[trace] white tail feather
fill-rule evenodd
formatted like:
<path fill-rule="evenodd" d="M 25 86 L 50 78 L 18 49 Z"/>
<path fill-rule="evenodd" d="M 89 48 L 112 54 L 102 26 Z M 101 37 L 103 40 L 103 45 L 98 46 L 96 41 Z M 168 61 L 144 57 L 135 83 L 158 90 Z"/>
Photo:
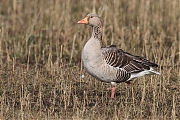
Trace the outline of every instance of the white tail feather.
<path fill-rule="evenodd" d="M 151 70 L 145 70 L 141 72 L 136 73 L 132 73 L 131 76 L 127 81 L 131 80 L 131 79 L 139 77 L 150 74 L 155 74 L 160 75 L 160 73 L 156 71 L 152 68 L 149 69 Z"/>

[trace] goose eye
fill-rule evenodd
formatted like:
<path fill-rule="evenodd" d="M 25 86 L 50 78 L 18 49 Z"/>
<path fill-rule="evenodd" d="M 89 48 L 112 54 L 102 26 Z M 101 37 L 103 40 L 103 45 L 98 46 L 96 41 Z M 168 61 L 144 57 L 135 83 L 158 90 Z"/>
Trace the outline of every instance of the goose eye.
<path fill-rule="evenodd" d="M 93 18 L 93 16 L 90 16 L 90 18 Z"/>

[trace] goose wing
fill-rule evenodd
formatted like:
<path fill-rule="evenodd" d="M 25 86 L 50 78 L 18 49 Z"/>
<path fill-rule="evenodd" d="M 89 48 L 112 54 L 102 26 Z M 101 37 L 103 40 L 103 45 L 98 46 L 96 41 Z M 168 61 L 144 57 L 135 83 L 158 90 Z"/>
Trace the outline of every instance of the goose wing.
<path fill-rule="evenodd" d="M 104 58 L 107 64 L 114 67 L 122 69 L 128 72 L 129 73 L 135 73 L 140 72 L 146 70 L 150 70 L 150 67 L 157 67 L 158 65 L 149 61 L 145 58 L 140 56 L 133 55 L 127 52 L 125 52 L 121 49 L 117 49 L 115 45 L 111 45 L 111 46 L 104 48 L 103 47 L 103 52 Z"/>

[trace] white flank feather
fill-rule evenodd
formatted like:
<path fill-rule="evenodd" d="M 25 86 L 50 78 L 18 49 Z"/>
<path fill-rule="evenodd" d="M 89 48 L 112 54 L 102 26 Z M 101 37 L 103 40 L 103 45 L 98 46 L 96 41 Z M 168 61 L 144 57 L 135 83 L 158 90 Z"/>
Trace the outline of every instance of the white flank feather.
<path fill-rule="evenodd" d="M 151 70 L 145 70 L 141 72 L 136 73 L 132 73 L 131 76 L 127 81 L 131 80 L 131 79 L 139 77 L 150 74 L 155 74 L 160 75 L 160 73 L 156 71 L 152 68 L 149 69 Z"/>

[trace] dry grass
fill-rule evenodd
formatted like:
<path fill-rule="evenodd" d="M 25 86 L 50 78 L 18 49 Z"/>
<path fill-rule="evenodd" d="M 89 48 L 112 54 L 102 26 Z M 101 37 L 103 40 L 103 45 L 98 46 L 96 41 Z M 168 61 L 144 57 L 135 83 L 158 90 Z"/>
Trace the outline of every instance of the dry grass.
<path fill-rule="evenodd" d="M 180 55 L 180 2 L 177 0 L 133 0 L 129 1 L 125 0 L 103 1 L 66 0 L 66 1 L 61 0 L 45 1 L 36 0 L 32 1 L 26 0 L 1 0 L 0 5 L 0 98 L 0 119 L 87 119 L 153 119 L 180 119 Z M 77 21 L 93 11 L 97 13 L 102 17 L 104 27 L 103 42 L 103 46 L 114 44 L 127 51 L 138 55 L 142 55 L 159 64 L 158 72 L 159 70 L 162 76 L 148 76 L 137 79 L 133 81 L 132 85 L 128 85 L 124 83 L 118 85 L 117 90 L 116 99 L 110 100 L 110 84 L 99 82 L 86 73 L 85 79 L 80 79 L 83 71 L 81 64 L 81 51 L 85 43 L 89 38 L 91 34 L 91 28 L 87 26 L 77 24 Z"/>

